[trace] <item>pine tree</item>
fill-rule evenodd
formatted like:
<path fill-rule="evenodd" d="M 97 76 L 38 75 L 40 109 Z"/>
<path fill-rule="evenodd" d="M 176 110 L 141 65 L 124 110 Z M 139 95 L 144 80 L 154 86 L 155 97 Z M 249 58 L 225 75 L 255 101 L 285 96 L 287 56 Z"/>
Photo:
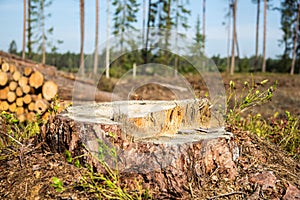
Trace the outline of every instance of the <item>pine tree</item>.
<path fill-rule="evenodd" d="M 125 33 L 127 32 L 136 30 L 133 23 L 137 22 L 137 15 L 136 15 L 139 9 L 139 5 L 136 0 L 114 0 L 113 3 L 114 8 L 115 6 L 115 11 L 113 19 L 114 23 L 114 27 L 113 34 L 120 37 L 120 49 L 123 53 L 124 49 L 124 45 L 130 43 L 132 39 L 127 37 L 126 37 Z"/>
<path fill-rule="evenodd" d="M 299 27 L 295 27 L 297 26 L 297 19 L 299 4 L 300 4 L 299 0 L 295 1 L 291 0 L 285 0 L 281 2 L 280 13 L 281 11 L 281 29 L 283 32 L 283 37 L 281 41 L 280 39 L 280 44 L 284 46 L 284 50 L 283 54 L 281 58 L 285 65 L 289 65 L 291 55 L 293 57 L 297 55 L 298 52 L 295 51 L 300 48 L 300 44 L 297 40 L 299 37 L 300 32 L 299 31 Z M 294 73 L 295 63 L 293 68 L 293 62 L 292 64 L 290 72 L 290 74 Z"/>
<path fill-rule="evenodd" d="M 195 35 L 193 39 L 194 42 L 190 48 L 191 54 L 192 56 L 196 55 L 194 56 L 204 55 L 204 46 L 203 39 L 204 37 L 202 33 L 201 35 L 201 28 L 200 17 L 198 14 L 195 28 Z"/>
<path fill-rule="evenodd" d="M 12 54 L 17 54 L 17 45 L 15 41 L 16 40 L 12 40 L 12 41 L 9 46 L 8 52 Z"/>
<path fill-rule="evenodd" d="M 32 0 L 28 0 L 27 13 L 28 11 L 27 24 L 27 46 L 28 58 L 31 59 L 33 58 L 33 45 L 37 42 L 33 39 L 33 35 L 34 23 L 36 23 L 37 20 L 34 14 L 36 9 L 36 6 L 32 4 Z"/>
<path fill-rule="evenodd" d="M 54 29 L 53 27 L 48 28 L 47 26 L 46 28 L 46 21 L 50 16 L 51 18 L 51 14 L 46 12 L 46 9 L 50 7 L 52 4 L 52 0 L 29 0 L 28 11 L 29 9 L 28 20 L 28 39 L 27 43 L 28 49 L 28 54 L 30 55 L 31 54 L 33 45 L 37 44 L 37 52 L 42 54 L 42 61 L 41 59 L 42 64 L 46 64 L 46 49 L 49 48 L 53 51 L 53 48 L 56 52 L 57 46 L 55 45 L 63 43 L 61 42 L 63 41 L 58 40 L 54 42 L 50 39 Z M 32 36 L 34 37 L 34 41 L 31 40 Z"/>

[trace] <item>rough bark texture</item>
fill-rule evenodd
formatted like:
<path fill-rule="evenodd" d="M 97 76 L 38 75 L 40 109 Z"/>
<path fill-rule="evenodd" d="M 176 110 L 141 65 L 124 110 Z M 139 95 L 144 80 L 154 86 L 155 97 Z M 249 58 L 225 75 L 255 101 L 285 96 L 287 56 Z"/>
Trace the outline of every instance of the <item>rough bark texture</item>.
<path fill-rule="evenodd" d="M 237 157 L 234 152 L 236 147 L 231 140 L 231 135 L 224 131 L 217 131 L 210 133 L 198 132 L 191 128 L 189 133 L 186 129 L 181 131 L 179 124 L 173 124 L 180 130 L 170 135 L 168 132 L 150 137 L 138 137 L 133 134 L 124 134 L 124 128 L 123 124 L 106 119 L 87 119 L 82 116 L 73 117 L 75 115 L 68 113 L 62 113 L 54 118 L 52 122 L 49 124 L 45 135 L 47 143 L 52 151 L 61 153 L 68 149 L 74 156 L 87 153 L 87 149 L 96 157 L 88 156 L 81 161 L 90 163 L 100 172 L 105 173 L 104 169 L 97 158 L 102 159 L 113 169 L 117 166 L 122 180 L 122 184 L 129 186 L 133 186 L 136 181 L 142 181 L 143 187 L 151 189 L 154 199 L 161 198 L 187 198 L 190 194 L 189 184 L 198 180 L 200 176 L 212 174 L 218 169 L 226 178 L 233 179 L 237 176 L 237 169 L 233 160 Z M 178 106 L 173 108 L 164 110 L 165 113 L 178 110 Z M 150 114 L 155 118 L 162 119 L 155 114 L 163 111 L 157 111 Z M 116 150 L 116 156 L 110 153 L 112 149 Z M 163 123 L 162 131 L 169 122 Z M 182 121 L 180 122 L 175 120 L 175 123 L 185 123 Z M 130 122 L 130 116 L 126 119 Z M 146 116 L 143 120 L 148 120 Z"/>

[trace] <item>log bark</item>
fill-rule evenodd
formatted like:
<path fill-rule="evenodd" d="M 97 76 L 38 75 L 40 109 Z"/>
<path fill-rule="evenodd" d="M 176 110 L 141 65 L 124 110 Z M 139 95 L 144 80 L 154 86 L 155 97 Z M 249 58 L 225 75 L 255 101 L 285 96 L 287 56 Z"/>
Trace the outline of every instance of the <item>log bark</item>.
<path fill-rule="evenodd" d="M 150 104 L 151 110 L 145 116 L 145 111 L 149 102 L 144 101 L 145 109 L 141 109 L 140 114 L 129 106 L 130 110 L 129 114 L 125 114 L 119 111 L 120 106 L 111 104 L 115 108 L 113 113 L 110 113 L 108 104 L 104 104 L 93 106 L 74 107 L 67 112 L 56 116 L 48 126 L 46 137 L 46 141 L 49 147 L 55 152 L 64 152 L 68 150 L 75 156 L 83 153 L 87 153 L 85 149 L 81 148 L 83 143 L 91 154 L 101 157 L 113 169 L 117 167 L 120 175 L 122 184 L 129 186 L 137 181 L 143 183 L 144 188 L 149 188 L 153 193 L 153 198 L 158 199 L 165 198 L 170 199 L 181 198 L 190 198 L 190 192 L 188 188 L 189 183 L 198 181 L 198 177 L 211 175 L 217 170 L 227 178 L 233 180 L 237 175 L 237 169 L 233 159 L 233 148 L 229 142 L 231 135 L 222 129 L 214 130 L 209 133 L 208 129 L 204 128 L 200 130 L 194 127 L 201 127 L 208 124 L 195 118 L 203 116 L 194 115 L 192 108 L 184 110 L 180 108 L 188 108 L 187 104 L 176 102 L 175 106 L 169 106 L 173 103 L 166 103 L 165 108 L 161 103 L 154 106 Z M 94 157 L 89 156 L 81 160 L 92 164 L 100 173 L 105 173 L 103 167 Z M 143 130 L 143 126 L 156 131 L 146 137 L 139 130 Z M 106 152 L 106 154 L 104 149 L 115 149 L 116 157 Z M 134 130 L 138 132 L 124 133 L 124 130 L 129 126 L 130 128 L 126 130 Z M 122 119 L 128 119 L 121 122 L 116 118 L 117 114 Z M 141 108 L 141 102 L 137 100 L 136 105 Z M 136 119 L 141 118 L 145 121 L 142 123 L 136 123 L 141 119 Z M 169 126 L 177 126 L 177 132 L 172 128 Z M 198 107 L 200 111 L 205 107 Z M 204 116 L 206 112 L 199 112 Z M 189 114 L 195 117 L 188 118 Z M 171 128 L 166 131 L 165 127 Z M 131 127 L 137 126 L 135 130 Z M 173 116 L 170 111 L 173 110 Z M 81 115 L 85 113 L 90 115 Z M 159 129 L 160 125 L 164 125 Z"/>

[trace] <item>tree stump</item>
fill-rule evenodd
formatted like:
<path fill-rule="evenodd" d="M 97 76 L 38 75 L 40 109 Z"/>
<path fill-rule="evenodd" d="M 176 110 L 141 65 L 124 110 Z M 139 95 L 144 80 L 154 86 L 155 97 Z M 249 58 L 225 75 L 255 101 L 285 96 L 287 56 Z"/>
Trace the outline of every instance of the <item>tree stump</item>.
<path fill-rule="evenodd" d="M 142 182 L 144 187 L 149 188 L 155 198 L 188 198 L 190 194 L 190 183 L 197 182 L 200 177 L 212 174 L 216 170 L 228 178 L 233 180 L 237 175 L 237 169 L 233 159 L 237 158 L 234 153 L 235 147 L 231 141 L 231 134 L 225 131 L 222 127 L 210 129 L 211 121 L 210 104 L 207 99 L 168 101 L 124 101 L 71 107 L 68 111 L 57 115 L 48 126 L 46 137 L 46 141 L 52 151 L 61 152 L 68 150 L 75 156 L 88 151 L 96 157 L 86 157 L 84 161 L 90 163 L 100 172 L 106 173 L 98 159 L 105 161 L 113 169 L 118 169 L 123 184 L 129 187 L 138 181 Z"/>

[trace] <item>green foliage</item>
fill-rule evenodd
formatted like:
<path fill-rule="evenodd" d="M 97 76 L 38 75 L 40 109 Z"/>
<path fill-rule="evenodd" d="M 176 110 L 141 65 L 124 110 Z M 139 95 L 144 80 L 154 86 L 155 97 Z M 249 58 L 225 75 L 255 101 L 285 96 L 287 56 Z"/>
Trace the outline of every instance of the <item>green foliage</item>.
<path fill-rule="evenodd" d="M 280 44 L 284 46 L 284 50 L 283 54 L 282 59 L 285 59 L 289 57 L 293 48 L 293 42 L 295 35 L 300 33 L 295 33 L 295 23 L 297 16 L 298 11 L 299 1 L 289 0 L 283 0 L 285 1 L 281 1 L 281 6 L 279 9 L 281 13 L 281 30 L 282 30 L 284 34 L 283 35 L 282 40 L 280 40 Z"/>
<path fill-rule="evenodd" d="M 52 0 L 32 0 L 28 2 L 29 5 L 28 12 L 29 10 L 27 35 L 28 39 L 27 43 L 28 51 L 28 56 L 32 59 L 34 54 L 32 53 L 33 49 L 37 44 L 37 53 L 46 53 L 46 48 L 50 48 L 51 49 L 51 53 L 55 55 L 57 51 L 57 45 L 61 44 L 63 42 L 60 40 L 54 41 L 50 39 L 53 34 L 54 28 L 52 27 L 47 28 L 46 25 L 46 20 L 51 17 L 51 14 L 46 12 L 45 10 L 51 6 L 52 2 Z M 54 59 L 52 56 L 52 61 L 54 62 L 55 57 Z"/>
<path fill-rule="evenodd" d="M 229 86 L 227 93 L 227 104 L 229 108 L 227 115 L 227 123 L 231 125 L 236 127 L 241 130 L 246 130 L 258 135 L 260 137 L 265 138 L 276 144 L 288 152 L 291 156 L 299 158 L 300 148 L 300 116 L 292 116 L 287 110 L 284 118 L 279 118 L 277 112 L 273 116 L 267 119 L 263 118 L 259 113 L 255 115 L 248 114 L 245 117 L 244 112 L 258 105 L 264 104 L 272 99 L 273 93 L 276 89 L 277 84 L 276 82 L 270 87 L 263 91 L 262 88 L 269 80 L 264 80 L 259 83 L 252 82 L 251 84 L 245 81 L 241 94 L 237 94 L 236 87 L 235 83 L 231 80 Z"/>
<path fill-rule="evenodd" d="M 271 117 L 266 120 L 259 114 L 253 116 L 249 115 L 241 121 L 241 126 L 245 129 L 257 134 L 259 136 L 267 139 L 276 144 L 286 151 L 292 156 L 296 158 L 300 158 L 299 156 L 300 150 L 300 125 L 299 127 L 300 120 L 300 116 L 296 117 L 291 115 L 287 110 L 284 118 L 279 118 L 277 112 Z"/>
<path fill-rule="evenodd" d="M 192 46 L 190 48 L 191 54 L 194 55 L 200 55 L 200 53 L 203 53 L 204 49 L 205 38 L 204 37 L 200 32 L 201 31 L 200 28 L 200 18 L 198 14 L 196 25 L 195 27 L 196 31 L 194 39 L 193 37 L 194 42 Z"/>
<path fill-rule="evenodd" d="M 52 180 L 53 183 L 50 185 L 53 186 L 56 190 L 57 192 L 61 192 L 66 189 L 63 187 L 63 183 L 62 180 L 56 177 L 53 177 Z"/>
<path fill-rule="evenodd" d="M 17 45 L 15 41 L 16 40 L 12 40 L 12 41 L 9 46 L 8 52 L 12 54 L 16 54 L 17 52 Z"/>
<path fill-rule="evenodd" d="M 16 118 L 14 114 L 6 113 L 8 112 L 3 111 L 0 116 L 1 125 L 0 144 L 0 148 L 1 148 L 12 145 L 14 146 L 17 145 L 23 145 L 22 143 L 35 136 L 40 133 L 40 126 L 41 120 L 39 120 L 32 122 L 20 123 L 18 119 Z"/>
<path fill-rule="evenodd" d="M 136 30 L 133 24 L 133 23 L 137 22 L 137 15 L 139 5 L 136 0 L 114 0 L 112 3 L 115 8 L 115 11 L 113 19 L 114 23 L 114 29 L 113 34 L 116 35 L 120 36 L 120 41 L 119 46 L 120 44 L 120 50 L 123 51 L 126 44 L 128 44 L 131 46 L 130 44 L 134 42 L 130 36 L 126 38 L 125 32 L 128 32 L 132 30 Z"/>
<path fill-rule="evenodd" d="M 80 168 L 81 178 L 79 183 L 75 183 L 74 187 L 79 187 L 83 188 L 86 192 L 94 194 L 97 197 L 101 199 L 126 199 L 130 200 L 137 199 L 149 199 L 151 198 L 147 190 L 143 189 L 140 183 L 137 182 L 135 191 L 129 192 L 125 189 L 127 188 L 121 186 L 120 179 L 117 167 L 117 158 L 116 149 L 108 145 L 104 142 L 102 140 L 98 140 L 99 148 L 99 153 L 95 156 L 89 154 L 88 156 L 92 156 L 101 166 L 105 172 L 102 173 L 95 171 L 93 167 L 87 164 L 83 168 L 80 163 L 79 158 L 86 156 L 87 155 L 83 155 L 72 158 L 70 151 L 65 151 L 67 162 L 72 163 L 77 167 Z M 62 181 L 54 177 L 52 182 L 56 181 L 53 185 L 59 193 L 61 191 L 65 188 L 62 187 Z M 113 159 L 116 165 L 115 169 L 113 169 L 108 165 L 106 161 L 108 159 Z M 110 133 L 111 138 L 115 136 L 114 133 Z"/>

